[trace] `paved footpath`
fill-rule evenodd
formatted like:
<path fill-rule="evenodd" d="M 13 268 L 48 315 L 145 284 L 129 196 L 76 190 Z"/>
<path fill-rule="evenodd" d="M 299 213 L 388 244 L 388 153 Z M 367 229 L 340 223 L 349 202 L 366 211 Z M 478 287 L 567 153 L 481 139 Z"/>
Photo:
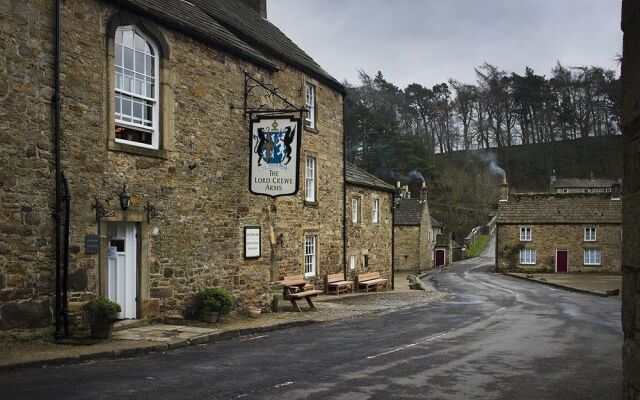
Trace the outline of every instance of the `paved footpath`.
<path fill-rule="evenodd" d="M 430 282 L 441 290 L 448 290 L 456 294 L 445 301 L 341 321 L 284 330 L 223 342 L 185 348 L 128 359 L 95 361 L 87 364 L 25 369 L 0 374 L 0 399 L 194 399 L 425 399 L 618 399 L 621 392 L 621 354 L 620 301 L 615 299 L 570 292 L 492 273 L 489 267 L 494 261 L 487 257 L 462 262 L 429 278 Z"/>

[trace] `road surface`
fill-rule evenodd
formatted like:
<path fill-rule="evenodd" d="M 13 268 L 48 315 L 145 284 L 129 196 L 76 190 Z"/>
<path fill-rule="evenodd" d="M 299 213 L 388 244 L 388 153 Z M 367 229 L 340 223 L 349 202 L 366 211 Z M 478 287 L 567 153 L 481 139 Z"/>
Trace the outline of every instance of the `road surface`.
<path fill-rule="evenodd" d="M 621 392 L 621 333 L 619 300 L 569 292 L 491 273 L 493 250 L 486 256 L 458 263 L 430 278 L 430 282 L 441 290 L 450 290 L 454 295 L 443 303 L 432 304 L 334 323 L 283 330 L 263 335 L 120 360 L 103 360 L 85 364 L 29 369 L 0 373 L 0 399 L 254 399 L 454 399 L 618 399 Z"/>

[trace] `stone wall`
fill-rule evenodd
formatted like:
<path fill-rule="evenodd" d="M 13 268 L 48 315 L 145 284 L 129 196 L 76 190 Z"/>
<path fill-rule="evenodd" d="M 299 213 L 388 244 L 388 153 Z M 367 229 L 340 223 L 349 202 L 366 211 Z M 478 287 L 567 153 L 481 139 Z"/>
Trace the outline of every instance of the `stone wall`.
<path fill-rule="evenodd" d="M 498 224 L 497 229 L 497 270 L 518 270 L 555 272 L 555 265 L 556 249 L 569 251 L 569 272 L 599 272 L 620 273 L 621 257 L 621 225 L 512 225 Z M 583 265 L 584 249 L 601 249 L 601 266 Z M 536 265 L 525 265 L 519 264 L 519 248 L 536 249 Z M 585 227 L 597 227 L 597 242 L 584 242 L 584 231 Z M 520 226 L 532 227 L 532 241 L 520 241 Z"/>
<path fill-rule="evenodd" d="M 418 271 L 420 267 L 420 255 L 419 251 L 420 243 L 420 226 L 397 226 L 394 228 L 395 236 L 395 268 L 399 271 Z"/>
<path fill-rule="evenodd" d="M 622 73 L 622 117 L 625 155 L 624 159 L 623 248 L 622 323 L 624 335 L 623 356 L 624 388 L 624 398 L 628 400 L 640 400 L 640 394 L 640 243 L 640 163 L 640 2 L 633 0 L 624 0 L 622 11 L 622 27 L 624 31 Z"/>
<path fill-rule="evenodd" d="M 272 74 L 222 51 L 205 45 L 185 35 L 145 20 L 168 45 L 170 51 L 162 57 L 161 72 L 164 97 L 161 110 L 174 117 L 162 128 L 167 130 L 163 156 L 156 157 L 109 150 L 113 114 L 112 71 L 109 66 L 107 23 L 119 9 L 104 2 L 72 0 L 63 2 L 62 57 L 62 90 L 64 97 L 62 112 L 62 167 L 69 178 L 71 193 L 70 297 L 74 311 L 96 294 L 106 295 L 106 232 L 109 222 L 135 221 L 140 233 L 140 281 L 138 317 L 179 319 L 188 316 L 193 292 L 207 286 L 221 286 L 231 291 L 242 309 L 247 303 L 267 305 L 271 296 L 270 282 L 282 275 L 303 273 L 303 237 L 306 232 L 318 234 L 318 274 L 342 269 L 342 157 L 342 95 L 317 81 L 317 132 L 303 131 L 301 158 L 311 153 L 317 158 L 318 182 L 318 205 L 306 206 L 303 200 L 304 176 L 300 177 L 301 190 L 296 196 L 274 199 L 251 195 L 248 189 L 249 128 L 243 112 L 244 69 L 273 83 L 293 102 L 304 105 L 303 90 L 306 74 L 276 60 L 281 70 Z M 4 149 L 0 156 L 0 330 L 44 326 L 50 324 L 54 274 L 52 205 L 54 188 L 52 107 L 54 2 L 4 2 L 0 7 L 0 71 L 9 78 L 0 82 L 1 121 L 0 138 Z M 262 257 L 254 260 L 243 259 L 243 226 L 258 225 L 262 227 Z M 132 207 L 126 212 L 119 211 L 117 195 L 126 181 L 132 193 Z M 100 234 L 101 251 L 97 254 L 86 254 L 84 240 L 87 234 Z M 96 220 L 94 205 L 97 198 L 110 216 Z M 153 205 L 157 212 L 149 220 L 144 206 Z"/>
<path fill-rule="evenodd" d="M 393 198 L 391 193 L 347 184 L 347 215 L 351 216 L 351 199 L 355 197 L 360 198 L 361 210 L 361 223 L 355 225 L 349 217 L 347 221 L 347 263 L 350 275 L 354 275 L 360 272 L 380 272 L 382 276 L 390 279 L 392 263 L 391 257 L 392 233 L 392 215 L 391 210 Z M 379 223 L 372 223 L 372 206 L 374 197 L 380 200 L 380 210 Z M 362 259 L 364 255 L 368 255 L 368 267 L 363 267 Z M 355 256 L 355 270 L 350 269 L 351 256 Z"/>

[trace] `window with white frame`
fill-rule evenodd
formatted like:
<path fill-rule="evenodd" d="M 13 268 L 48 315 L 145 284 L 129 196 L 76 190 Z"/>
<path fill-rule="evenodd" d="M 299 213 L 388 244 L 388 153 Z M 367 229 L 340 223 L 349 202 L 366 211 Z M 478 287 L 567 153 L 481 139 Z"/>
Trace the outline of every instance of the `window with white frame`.
<path fill-rule="evenodd" d="M 116 130 L 115 135 L 116 141 L 143 147 L 153 148 L 157 149 L 159 145 L 159 110 L 158 53 L 156 45 L 134 26 L 123 26 L 116 29 L 114 49 L 115 53 L 115 118 Z"/>
<path fill-rule="evenodd" d="M 360 213 L 360 199 L 358 198 L 352 198 L 352 223 L 356 224 L 361 222 Z"/>
<path fill-rule="evenodd" d="M 311 128 L 315 128 L 315 86 L 310 83 L 306 83 L 305 88 L 305 106 L 308 111 L 305 120 L 305 125 Z"/>
<path fill-rule="evenodd" d="M 596 241 L 597 239 L 597 232 L 595 227 L 588 227 L 584 229 L 584 241 Z"/>
<path fill-rule="evenodd" d="M 316 253 L 317 249 L 317 236 L 313 235 L 305 235 L 304 240 L 304 272 L 305 276 L 316 276 L 316 261 L 317 257 Z"/>
<path fill-rule="evenodd" d="M 316 159 L 313 157 L 306 157 L 306 163 L 305 192 L 305 200 L 311 202 L 316 202 Z"/>
<path fill-rule="evenodd" d="M 357 256 L 353 255 L 351 256 L 350 257 L 350 270 L 355 270 L 356 264 L 356 257 Z"/>
<path fill-rule="evenodd" d="M 532 228 L 530 227 L 521 227 L 520 230 L 520 241 L 531 241 L 532 239 Z"/>
<path fill-rule="evenodd" d="M 378 198 L 374 198 L 372 204 L 372 223 L 379 223 L 380 217 L 380 202 Z"/>
<path fill-rule="evenodd" d="M 584 251 L 584 265 L 600 265 L 601 263 L 601 250 L 593 249 L 587 249 L 585 250 Z"/>
<path fill-rule="evenodd" d="M 363 254 L 365 255 L 362 255 L 362 260 L 361 264 L 362 266 L 362 270 L 366 271 L 368 268 L 369 262 L 369 258 L 367 254 Z"/>
<path fill-rule="evenodd" d="M 536 262 L 536 250 L 528 249 L 521 249 L 519 255 L 520 260 L 520 264 L 535 264 Z"/>

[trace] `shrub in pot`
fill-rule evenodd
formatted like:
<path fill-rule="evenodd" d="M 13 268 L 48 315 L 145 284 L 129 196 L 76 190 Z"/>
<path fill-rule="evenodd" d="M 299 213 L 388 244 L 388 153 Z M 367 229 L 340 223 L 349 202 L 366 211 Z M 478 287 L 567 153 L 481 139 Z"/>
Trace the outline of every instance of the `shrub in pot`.
<path fill-rule="evenodd" d="M 212 323 L 217 322 L 220 318 L 228 313 L 233 308 L 234 304 L 233 297 L 228 292 L 223 289 L 217 288 L 208 288 L 196 293 L 196 299 L 198 304 L 198 308 L 203 321 L 205 322 Z"/>
<path fill-rule="evenodd" d="M 113 324 L 118 317 L 122 307 L 117 303 L 110 300 L 104 297 L 99 296 L 90 301 L 88 305 L 89 320 L 91 329 L 91 336 L 95 338 L 104 339 L 108 339 L 111 335 Z"/>

